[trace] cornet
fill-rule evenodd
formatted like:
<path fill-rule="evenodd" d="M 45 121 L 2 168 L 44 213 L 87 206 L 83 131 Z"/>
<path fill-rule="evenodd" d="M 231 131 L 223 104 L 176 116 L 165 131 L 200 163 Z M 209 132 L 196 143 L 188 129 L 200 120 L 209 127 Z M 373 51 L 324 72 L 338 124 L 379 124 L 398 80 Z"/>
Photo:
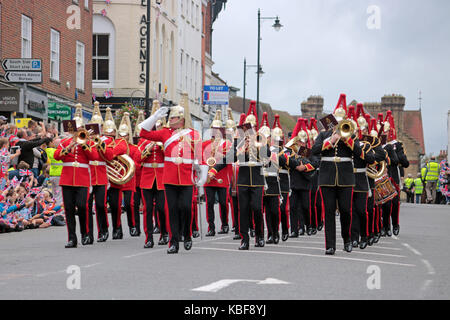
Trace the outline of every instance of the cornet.
<path fill-rule="evenodd" d="M 334 132 L 337 132 L 341 137 L 346 139 L 351 137 L 351 136 L 355 134 L 356 130 L 356 128 L 354 124 L 351 120 L 345 119 L 343 120 L 341 120 L 335 128 Z"/>

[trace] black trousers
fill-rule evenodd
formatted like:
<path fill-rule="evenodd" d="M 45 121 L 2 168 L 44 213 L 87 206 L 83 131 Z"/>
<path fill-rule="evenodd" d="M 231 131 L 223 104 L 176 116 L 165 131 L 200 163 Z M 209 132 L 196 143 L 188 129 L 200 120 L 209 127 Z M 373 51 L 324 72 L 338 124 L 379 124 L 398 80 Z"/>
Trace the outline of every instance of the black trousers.
<path fill-rule="evenodd" d="M 341 236 L 344 240 L 344 244 L 351 241 L 350 234 L 351 236 L 351 213 L 352 207 L 353 187 L 321 187 L 325 212 L 325 233 L 326 247 L 327 249 L 332 248 L 336 249 L 336 203 L 338 203 L 340 215 L 341 231 Z"/>
<path fill-rule="evenodd" d="M 400 202 L 398 194 L 396 197 L 386 203 L 382 205 L 382 225 L 383 229 L 387 231 L 391 229 L 391 219 L 392 221 L 392 225 L 394 226 L 398 226 L 399 224 L 399 214 Z"/>
<path fill-rule="evenodd" d="M 407 203 L 414 203 L 414 193 L 410 191 L 408 191 L 406 192 L 407 198 Z"/>
<path fill-rule="evenodd" d="M 321 198 L 319 197 L 320 193 L 318 190 L 311 190 L 310 199 L 310 218 L 311 224 L 310 226 L 317 229 L 321 222 L 321 211 L 318 210 L 316 202 L 318 201 L 321 202 Z"/>
<path fill-rule="evenodd" d="M 108 232 L 109 225 L 108 222 L 108 217 L 106 204 L 107 202 L 107 194 L 105 185 L 94 185 L 91 193 L 89 197 L 89 210 L 91 217 L 94 214 L 93 209 L 93 202 L 95 197 L 95 212 L 97 225 L 98 235 Z M 92 226 L 90 226 L 91 233 L 93 230 Z"/>
<path fill-rule="evenodd" d="M 133 199 L 134 209 L 135 215 L 141 216 L 140 215 L 140 207 L 142 200 L 142 190 L 140 187 L 136 187 L 136 191 L 133 194 Z"/>
<path fill-rule="evenodd" d="M 107 193 L 108 195 L 108 200 L 111 211 L 111 217 L 113 229 L 113 233 L 117 230 L 121 230 L 122 228 L 121 224 L 122 202 L 122 193 L 120 189 L 112 187 L 110 187 Z"/>
<path fill-rule="evenodd" d="M 290 200 L 289 193 L 282 193 L 283 200 L 282 201 L 280 207 L 280 219 L 282 231 L 282 234 L 288 234 L 289 232 L 289 220 Z M 277 233 L 278 231 L 279 227 L 278 229 L 277 227 Z"/>
<path fill-rule="evenodd" d="M 235 235 L 238 235 L 239 233 L 239 210 L 238 197 L 236 196 L 232 196 L 232 207 L 233 211 L 232 213 L 234 217 L 234 221 Z"/>
<path fill-rule="evenodd" d="M 208 231 L 215 231 L 215 213 L 214 209 L 216 194 L 218 195 L 219 203 L 219 209 L 222 228 L 225 226 L 228 226 L 228 221 L 227 198 L 227 188 L 215 187 L 204 187 L 205 192 L 207 213 Z"/>
<path fill-rule="evenodd" d="M 66 217 L 66 224 L 68 232 L 68 241 L 73 241 L 77 244 L 76 227 L 76 220 L 75 216 L 77 212 L 79 217 L 80 231 L 82 237 L 92 234 L 92 230 L 90 230 L 89 225 L 92 225 L 92 215 L 89 214 L 88 205 L 89 192 L 88 187 L 82 187 L 62 186 L 62 191 L 65 215 Z"/>
<path fill-rule="evenodd" d="M 268 237 L 276 235 L 278 233 L 280 220 L 280 201 L 278 196 L 264 196 L 263 205 L 264 203 L 264 210 L 266 222 Z"/>
<path fill-rule="evenodd" d="M 144 232 L 146 236 L 146 243 L 149 239 L 149 237 L 153 235 L 154 224 L 153 223 L 153 212 L 157 212 L 157 216 L 160 227 L 161 237 L 167 233 L 165 209 L 165 199 L 164 190 L 157 190 L 156 181 L 151 189 L 141 189 L 144 208 L 143 216 Z"/>
<path fill-rule="evenodd" d="M 134 207 L 134 192 L 130 190 L 124 190 L 126 191 L 122 191 L 125 208 L 126 214 L 127 212 L 127 217 L 128 227 L 130 228 L 134 227 L 135 228 L 140 232 L 140 218 L 139 214 L 135 214 Z"/>
<path fill-rule="evenodd" d="M 310 191 L 306 190 L 292 189 L 290 201 L 290 216 L 291 232 L 295 232 L 298 233 L 300 228 L 306 231 L 305 226 L 310 226 Z"/>
<path fill-rule="evenodd" d="M 264 237 L 263 229 L 264 229 L 262 213 L 263 199 L 263 187 L 258 187 L 238 186 L 239 221 L 239 232 L 243 241 L 248 242 L 249 240 L 249 229 L 252 225 L 252 212 L 253 214 L 255 233 L 256 238 L 259 239 Z"/>
<path fill-rule="evenodd" d="M 165 194 L 166 206 L 168 210 L 169 225 L 169 233 L 170 241 L 169 245 L 179 246 L 180 236 L 183 235 L 186 240 L 191 238 L 191 227 L 192 221 L 191 210 L 192 208 L 193 186 L 185 186 L 171 185 L 165 184 Z"/>
<path fill-rule="evenodd" d="M 369 217 L 367 209 L 368 203 L 368 192 L 354 192 L 353 197 L 352 217 L 351 232 L 351 240 L 359 242 L 360 238 L 367 240 L 369 233 Z"/>
<path fill-rule="evenodd" d="M 374 199 L 373 194 L 374 190 L 372 188 L 372 196 L 370 197 L 368 197 L 367 208 L 369 223 L 368 221 L 369 227 L 369 236 L 373 236 L 377 233 L 375 223 L 376 225 L 376 216 L 374 204 Z"/>

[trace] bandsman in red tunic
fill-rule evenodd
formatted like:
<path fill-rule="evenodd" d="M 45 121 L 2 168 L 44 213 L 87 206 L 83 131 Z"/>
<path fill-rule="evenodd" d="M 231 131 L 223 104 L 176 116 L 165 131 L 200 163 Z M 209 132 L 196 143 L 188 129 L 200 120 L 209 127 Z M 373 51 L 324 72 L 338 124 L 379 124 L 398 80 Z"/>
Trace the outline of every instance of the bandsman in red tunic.
<path fill-rule="evenodd" d="M 160 130 L 152 131 L 157 121 L 166 116 L 169 110 L 167 107 L 162 107 L 140 125 L 142 129 L 140 135 L 143 138 L 153 141 L 158 141 L 164 143 L 164 170 L 163 181 L 165 192 L 166 206 L 168 214 L 169 238 L 170 236 L 168 254 L 178 253 L 179 247 L 180 236 L 184 234 L 184 248 L 189 251 L 192 246 L 191 224 L 192 222 L 191 209 L 194 183 L 201 188 L 206 183 L 208 167 L 201 164 L 202 142 L 200 134 L 195 130 L 192 127 L 188 105 L 188 96 L 184 93 L 183 102 L 184 107 L 180 106 L 171 107 L 171 111 L 169 115 L 169 127 Z M 198 174 L 199 180 L 194 182 L 194 169 Z"/>
<path fill-rule="evenodd" d="M 76 248 L 78 242 L 76 234 L 76 224 L 75 213 L 77 212 L 79 219 L 82 242 L 83 245 L 93 244 L 93 239 L 88 235 L 91 233 L 89 219 L 93 219 L 89 214 L 88 206 L 89 190 L 91 183 L 89 168 L 89 161 L 93 159 L 91 148 L 83 140 L 77 130 L 82 130 L 81 104 L 78 104 L 76 113 L 74 119 L 76 124 L 69 122 L 72 128 L 66 131 L 73 133 L 73 137 L 63 139 L 54 154 L 54 158 L 63 162 L 63 168 L 61 173 L 60 184 L 62 191 L 68 234 L 68 242 L 65 247 L 68 248 Z"/>

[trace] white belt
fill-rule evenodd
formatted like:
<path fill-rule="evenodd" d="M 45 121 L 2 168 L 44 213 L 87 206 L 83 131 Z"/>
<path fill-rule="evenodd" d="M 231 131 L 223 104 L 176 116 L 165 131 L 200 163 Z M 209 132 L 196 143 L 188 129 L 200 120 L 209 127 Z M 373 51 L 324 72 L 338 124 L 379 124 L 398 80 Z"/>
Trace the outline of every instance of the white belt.
<path fill-rule="evenodd" d="M 106 162 L 95 161 L 91 161 L 90 160 L 89 165 L 96 166 L 106 166 Z"/>
<path fill-rule="evenodd" d="M 289 171 L 285 169 L 281 169 L 280 168 L 279 173 L 288 174 L 289 174 Z"/>
<path fill-rule="evenodd" d="M 66 162 L 68 163 L 63 163 L 63 166 L 66 167 L 73 167 L 78 168 L 76 167 L 85 168 L 89 169 L 89 165 L 84 163 L 74 162 Z"/>
<path fill-rule="evenodd" d="M 164 163 L 144 163 L 142 166 L 146 168 L 162 168 L 164 167 Z"/>
<path fill-rule="evenodd" d="M 260 162 L 255 162 L 249 161 L 251 162 L 240 163 L 239 166 L 249 166 L 251 167 L 256 166 L 260 166 L 264 165 Z"/>
<path fill-rule="evenodd" d="M 194 162 L 194 160 L 192 159 L 186 159 L 179 157 L 180 158 L 170 157 L 165 157 L 164 160 L 168 162 L 172 162 L 176 164 L 193 164 Z"/>
<path fill-rule="evenodd" d="M 367 168 L 355 168 L 354 171 L 354 173 L 365 173 L 367 172 Z"/>
<path fill-rule="evenodd" d="M 264 175 L 266 177 L 276 177 L 279 175 L 275 172 L 265 172 Z"/>
<path fill-rule="evenodd" d="M 321 161 L 332 162 L 352 162 L 352 159 L 348 157 L 323 157 L 322 156 Z"/>

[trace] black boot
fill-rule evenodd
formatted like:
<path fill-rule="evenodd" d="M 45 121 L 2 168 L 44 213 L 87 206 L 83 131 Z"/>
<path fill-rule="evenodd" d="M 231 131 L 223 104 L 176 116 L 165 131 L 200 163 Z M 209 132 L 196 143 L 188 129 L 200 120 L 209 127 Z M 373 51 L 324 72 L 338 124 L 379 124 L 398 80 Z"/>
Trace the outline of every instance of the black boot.
<path fill-rule="evenodd" d="M 193 238 L 197 238 L 201 236 L 200 235 L 199 231 L 195 230 L 192 234 Z"/>
<path fill-rule="evenodd" d="M 207 237 L 211 237 L 215 236 L 215 231 L 211 229 L 211 230 L 208 231 L 205 236 Z"/>
<path fill-rule="evenodd" d="M 153 248 L 154 246 L 153 235 L 149 235 L 147 238 L 147 240 L 144 245 L 144 248 Z"/>
<path fill-rule="evenodd" d="M 328 248 L 327 250 L 326 248 L 325 254 L 328 255 L 334 255 L 335 253 L 335 249 L 333 248 Z"/>
<path fill-rule="evenodd" d="M 225 225 L 226 226 L 222 226 L 221 230 L 217 233 L 219 234 L 228 234 L 229 230 L 229 226 Z"/>
<path fill-rule="evenodd" d="M 274 244 L 278 244 L 280 239 L 279 233 L 275 233 L 273 238 Z"/>
<path fill-rule="evenodd" d="M 354 248 L 358 247 L 358 243 L 359 244 L 357 240 L 353 240 L 355 241 L 352 241 L 352 247 Z"/>
<path fill-rule="evenodd" d="M 359 248 L 363 250 L 367 247 L 368 243 L 368 242 L 367 238 L 361 238 L 361 240 L 359 244 Z"/>
<path fill-rule="evenodd" d="M 69 240 L 67 244 L 66 243 L 65 248 L 77 248 L 77 242 L 72 240 Z"/>
<path fill-rule="evenodd" d="M 184 246 L 185 250 L 189 251 L 190 249 L 191 251 L 192 245 L 193 243 L 191 238 L 186 238 L 184 242 Z"/>
<path fill-rule="evenodd" d="M 255 236 L 255 230 L 254 229 L 250 229 L 250 235 L 253 239 Z"/>
<path fill-rule="evenodd" d="M 269 244 L 273 244 L 274 242 L 274 240 L 272 236 L 269 236 L 266 243 Z"/>
<path fill-rule="evenodd" d="M 167 251 L 168 254 L 177 254 L 179 249 L 178 245 L 176 245 L 172 244 Z"/>
<path fill-rule="evenodd" d="M 241 247 L 240 245 L 239 250 L 249 250 L 249 242 L 247 241 L 242 241 L 241 243 Z"/>
<path fill-rule="evenodd" d="M 286 234 L 282 234 L 282 240 L 283 242 L 287 241 L 289 237 L 288 233 L 284 233 Z"/>
<path fill-rule="evenodd" d="M 352 250 L 352 243 L 350 242 L 348 242 L 344 244 L 344 251 L 349 252 L 349 254 Z"/>

